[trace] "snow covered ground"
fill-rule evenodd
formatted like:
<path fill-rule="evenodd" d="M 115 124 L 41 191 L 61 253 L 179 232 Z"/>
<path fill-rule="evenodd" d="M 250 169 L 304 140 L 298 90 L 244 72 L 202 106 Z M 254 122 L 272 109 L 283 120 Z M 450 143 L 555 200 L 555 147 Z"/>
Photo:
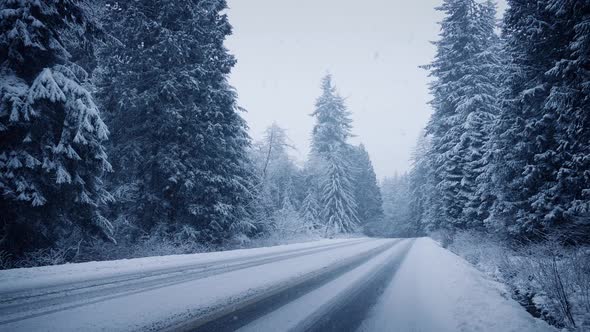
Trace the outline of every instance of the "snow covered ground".
<path fill-rule="evenodd" d="M 91 262 L 29 268 L 22 268 L 0 271 L 0 294 L 25 290 L 33 290 L 51 286 L 65 285 L 77 282 L 83 282 L 95 280 L 100 280 L 111 277 L 152 273 L 169 269 L 186 267 L 200 264 L 204 265 L 225 262 L 230 260 L 251 258 L 267 254 L 277 254 L 332 245 L 347 243 L 362 240 L 354 238 L 350 239 L 326 239 L 310 242 L 250 249 L 242 249 L 218 252 L 183 255 L 172 255 L 108 261 Z"/>
<path fill-rule="evenodd" d="M 353 330 L 359 328 L 364 331 L 553 331 L 543 322 L 532 318 L 514 301 L 508 298 L 501 285 L 489 280 L 459 257 L 443 249 L 427 237 L 413 240 L 379 239 L 326 240 L 309 243 L 215 253 L 147 258 L 106 262 L 96 262 L 49 267 L 0 271 L 0 331 L 137 331 L 185 328 L 197 331 L 207 324 L 222 322 L 224 317 L 230 317 L 231 325 L 223 325 L 215 330 L 233 330 L 239 328 L 244 331 L 315 330 L 330 331 Z"/>
<path fill-rule="evenodd" d="M 430 238 L 419 238 L 416 242 L 388 287 L 361 327 L 359 331 L 435 331 L 439 332 L 466 331 L 507 331 L 530 332 L 555 331 L 543 321 L 532 317 L 515 301 L 509 298 L 509 292 L 500 284 L 489 279 L 461 258 L 442 248 Z"/>
<path fill-rule="evenodd" d="M 219 308 L 261 291 L 267 288 L 290 280 L 376 248 L 392 240 L 368 240 L 350 239 L 324 241 L 312 243 L 219 253 L 193 255 L 194 261 L 209 263 L 201 269 L 207 271 L 228 264 L 224 261 L 230 258 L 246 259 L 256 257 L 258 253 L 280 253 L 295 248 L 295 253 L 301 253 L 301 248 L 312 249 L 320 246 L 321 250 L 309 255 L 301 255 L 273 261 L 269 263 L 226 272 L 201 275 L 199 271 L 189 270 L 191 278 L 171 283 L 164 282 L 162 288 L 158 283 L 154 284 L 141 278 L 147 270 L 151 271 L 158 268 L 158 264 L 165 262 L 167 258 L 152 258 L 153 265 L 149 264 L 150 258 L 129 261 L 134 267 L 122 268 L 127 275 L 134 269 L 137 273 L 132 283 L 123 282 L 124 288 L 106 291 L 90 300 L 84 299 L 50 301 L 45 305 L 37 307 L 33 300 L 26 310 L 12 310 L 18 307 L 20 299 L 12 295 L 17 300 L 7 303 L 0 303 L 0 330 L 15 331 L 91 331 L 96 330 L 119 331 L 157 329 L 206 313 L 213 308 Z M 25 285 L 46 285 L 49 279 L 52 285 L 59 283 L 59 270 L 71 272 L 62 276 L 66 280 L 82 280 L 75 273 L 79 272 L 86 278 L 93 278 L 88 268 L 96 267 L 95 271 L 112 273 L 111 264 L 122 266 L 126 264 L 120 262 L 86 263 L 77 265 L 26 269 L 2 272 L 0 277 L 19 290 L 25 290 L 16 279 L 18 273 Z M 186 263 L 192 259 L 188 257 L 168 257 L 168 266 Z M 13 294 L 13 290 L 4 285 L 1 298 L 8 298 L 5 294 Z M 47 292 L 38 292 L 45 294 L 42 300 L 54 295 Z M 325 246 L 340 243 L 345 246 Z M 40 272 L 38 281 L 35 275 L 36 271 Z M 143 287 L 135 287 L 138 282 Z M 154 277 L 147 275 L 148 280 Z M 175 269 L 174 278 L 178 274 Z"/>
<path fill-rule="evenodd" d="M 273 327 L 280 326 L 286 331 L 295 330 L 295 331 L 308 330 L 315 321 L 321 320 L 323 316 L 328 315 L 333 306 L 337 306 L 342 301 L 342 297 L 352 292 L 366 282 L 367 276 L 376 274 L 381 267 L 397 257 L 403 258 L 403 254 L 411 247 L 411 240 L 405 240 L 403 244 L 394 246 L 366 263 L 342 275 L 331 282 L 320 287 L 283 306 L 239 330 L 242 332 L 273 331 Z"/>

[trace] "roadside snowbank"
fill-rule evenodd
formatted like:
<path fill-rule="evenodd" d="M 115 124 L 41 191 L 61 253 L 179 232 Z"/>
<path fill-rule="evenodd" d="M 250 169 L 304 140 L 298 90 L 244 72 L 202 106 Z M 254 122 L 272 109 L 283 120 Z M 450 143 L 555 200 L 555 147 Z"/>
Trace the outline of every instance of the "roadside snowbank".
<path fill-rule="evenodd" d="M 392 281 L 377 304 L 371 311 L 368 317 L 362 325 L 359 331 L 435 331 L 439 332 L 452 331 L 498 331 L 539 332 L 555 330 L 543 321 L 533 318 L 515 301 L 511 299 L 502 284 L 490 280 L 463 259 L 444 249 L 430 238 L 419 238 L 415 243 Z"/>

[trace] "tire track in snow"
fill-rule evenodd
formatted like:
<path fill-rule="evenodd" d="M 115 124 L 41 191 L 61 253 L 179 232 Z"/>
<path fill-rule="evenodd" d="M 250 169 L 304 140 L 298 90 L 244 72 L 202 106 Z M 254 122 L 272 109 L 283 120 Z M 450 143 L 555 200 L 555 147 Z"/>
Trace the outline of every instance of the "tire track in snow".
<path fill-rule="evenodd" d="M 229 331 L 234 331 L 239 328 L 308 293 L 352 270 L 398 244 L 401 240 L 395 240 L 355 256 L 351 257 L 335 265 L 308 274 L 280 285 L 270 288 L 265 292 L 259 293 L 232 305 L 223 307 L 203 317 L 197 317 L 193 320 L 166 327 L 164 331 L 182 331 L 201 332 L 214 331 L 218 332 Z"/>
<path fill-rule="evenodd" d="M 385 290 L 404 260 L 412 246 L 415 240 L 412 240 L 401 252 L 393 255 L 386 265 L 368 275 L 368 279 L 364 279 L 362 283 L 342 292 L 333 300 L 319 310 L 315 312 L 313 316 L 304 321 L 290 332 L 302 331 L 311 332 L 337 332 L 356 331 L 366 317 L 370 310 L 376 303 Z"/>
<path fill-rule="evenodd" d="M 370 240 L 363 239 L 334 244 L 323 245 L 310 248 L 289 250 L 277 254 L 273 253 L 258 255 L 253 257 L 228 259 L 217 262 L 202 263 L 124 277 L 114 277 L 102 282 L 84 282 L 64 287 L 50 287 L 47 291 L 27 296 L 26 291 L 15 294 L 1 294 L 0 307 L 0 326 L 11 323 L 74 308 L 156 289 L 234 271 L 290 259 L 361 244 Z"/>

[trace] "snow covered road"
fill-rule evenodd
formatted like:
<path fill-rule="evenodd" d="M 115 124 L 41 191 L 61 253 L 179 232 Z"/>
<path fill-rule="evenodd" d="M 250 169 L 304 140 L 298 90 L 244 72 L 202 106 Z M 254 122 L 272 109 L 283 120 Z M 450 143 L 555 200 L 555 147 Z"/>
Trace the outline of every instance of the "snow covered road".
<path fill-rule="evenodd" d="M 53 275 L 46 276 L 38 275 L 26 280 L 21 280 L 15 277 L 9 282 L 3 283 L 0 289 L 8 291 L 2 293 L 2 300 L 0 300 L 0 315 L 4 317 L 17 314 L 22 316 L 24 312 L 33 312 L 37 314 L 47 311 L 53 311 L 59 306 L 60 308 L 73 307 L 95 301 L 101 302 L 106 299 L 124 296 L 128 294 L 159 288 L 188 281 L 212 276 L 222 273 L 275 262 L 281 260 L 308 255 L 323 251 L 353 244 L 358 241 L 347 241 L 318 245 L 307 247 L 279 250 L 275 252 L 254 254 L 245 252 L 235 257 L 223 257 L 217 260 L 199 260 L 197 255 L 194 260 L 184 261 L 176 258 L 186 258 L 182 256 L 173 257 L 167 264 L 157 264 L 137 265 L 132 259 L 126 271 L 117 273 L 117 269 L 108 269 L 109 273 L 99 273 L 105 268 L 93 270 L 97 274 L 87 274 L 85 278 L 79 275 L 86 275 L 86 270 L 74 271 L 68 275 L 79 279 L 65 278 L 57 278 Z"/>
<path fill-rule="evenodd" d="M 549 327 L 531 317 L 513 301 L 506 298 L 502 291 L 459 258 L 443 249 L 430 239 L 359 239 L 329 240 L 273 247 L 202 254 L 145 258 L 107 262 L 96 262 L 37 268 L 0 271 L 0 331 L 144 331 L 148 330 L 225 331 L 351 331 L 358 329 L 365 331 L 497 331 L 514 327 L 514 331 L 551 331 Z"/>

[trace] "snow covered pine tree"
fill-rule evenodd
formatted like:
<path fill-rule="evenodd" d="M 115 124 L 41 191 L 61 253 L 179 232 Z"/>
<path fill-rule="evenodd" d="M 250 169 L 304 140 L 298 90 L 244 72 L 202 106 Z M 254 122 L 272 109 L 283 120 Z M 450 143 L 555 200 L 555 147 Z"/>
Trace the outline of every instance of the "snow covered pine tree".
<path fill-rule="evenodd" d="M 421 132 L 418 138 L 416 145 L 412 154 L 412 167 L 408 175 L 410 200 L 409 199 L 410 210 L 410 219 L 413 224 L 417 234 L 426 231 L 430 231 L 430 226 L 436 224 L 435 220 L 436 214 L 431 214 L 436 211 L 428 208 L 432 205 L 432 200 L 436 199 L 433 194 L 435 193 L 434 186 L 434 178 L 431 160 L 429 156 L 431 146 L 430 141 L 430 137 Z"/>
<path fill-rule="evenodd" d="M 545 105 L 548 111 L 558 113 L 557 126 L 559 130 L 557 136 L 559 168 L 556 172 L 556 183 L 547 193 L 556 203 L 548 214 L 557 221 L 556 225 L 567 239 L 580 243 L 590 243 L 590 143 L 590 65 L 590 2 L 585 0 L 555 0 L 550 3 L 551 9 L 559 23 L 562 33 L 560 39 L 564 53 L 547 74 L 559 83 L 554 83 Z"/>
<path fill-rule="evenodd" d="M 355 195 L 355 201 L 357 205 L 357 213 L 359 221 L 363 225 L 377 221 L 383 217 L 383 203 L 380 190 L 375 172 L 368 152 L 362 143 L 358 147 L 354 146 L 349 149 L 349 157 L 353 172 L 353 184 Z"/>
<path fill-rule="evenodd" d="M 300 213 L 301 217 L 305 223 L 310 225 L 314 229 L 321 229 L 321 209 L 319 205 L 318 200 L 316 196 L 316 191 L 312 188 L 310 188 L 307 193 L 301 204 Z"/>
<path fill-rule="evenodd" d="M 437 198 L 427 208 L 441 213 L 426 213 L 437 216 L 434 227 L 453 228 L 463 228 L 473 226 L 468 224 L 478 221 L 476 212 L 481 200 L 476 195 L 478 187 L 476 180 L 484 171 L 483 151 L 488 135 L 489 124 L 497 111 L 496 101 L 497 87 L 494 83 L 494 71 L 498 66 L 498 61 L 491 49 L 497 42 L 494 32 L 495 11 L 491 2 L 480 4 L 473 0 L 445 0 L 438 10 L 443 11 L 446 15 L 441 24 L 440 40 L 435 43 L 437 50 L 435 61 L 425 67 L 435 79 L 430 88 L 433 98 L 431 102 L 434 112 L 427 127 L 427 133 L 431 135 L 430 156 Z"/>
<path fill-rule="evenodd" d="M 509 1 L 509 7 L 504 18 L 503 32 L 506 42 L 506 51 L 511 62 L 507 68 L 502 108 L 491 136 L 492 157 L 490 167 L 493 182 L 491 186 L 498 193 L 491 210 L 490 225 L 497 230 L 516 236 L 535 236 L 547 226 L 556 220 L 550 211 L 554 210 L 557 201 L 549 195 L 549 189 L 555 185 L 555 177 L 559 162 L 555 136 L 558 114 L 544 107 L 545 101 L 555 80 L 546 74 L 567 49 L 563 44 L 559 31 L 554 22 L 554 16 L 549 9 L 549 0 L 542 0 L 535 2 Z"/>
<path fill-rule="evenodd" d="M 249 231 L 247 206 L 251 199 L 252 177 L 247 151 L 250 141 L 236 101 L 236 93 L 228 82 L 228 75 L 236 60 L 223 45 L 225 37 L 232 32 L 226 14 L 221 14 L 227 6 L 226 1 L 166 0 L 135 0 L 122 2 L 108 1 L 105 27 L 118 41 L 111 44 L 102 54 L 101 94 L 111 134 L 114 175 L 111 183 L 117 192 L 127 192 L 134 197 L 134 202 L 120 207 L 132 223 L 148 234 L 163 229 L 166 234 L 185 234 L 195 241 L 220 242 L 238 233 Z"/>
<path fill-rule="evenodd" d="M 17 256 L 34 248 L 51 246 L 59 239 L 87 234 L 99 235 L 111 240 L 112 225 L 97 211 L 100 205 L 110 200 L 111 196 L 103 189 L 101 178 L 103 172 L 111 170 L 103 145 L 109 134 L 90 93 L 80 82 L 86 77 L 86 72 L 71 61 L 62 36 L 77 37 L 76 43 L 84 41 L 86 29 L 92 25 L 79 1 L 70 0 L 37 1 L 33 0 L 1 1 L 0 6 L 0 200 L 2 238 L 1 247 Z"/>
<path fill-rule="evenodd" d="M 322 95 L 316 100 L 316 109 L 312 114 L 316 119 L 316 124 L 313 129 L 311 158 L 317 158 L 319 167 L 320 199 L 322 207 L 321 216 L 325 234 L 346 233 L 355 231 L 359 222 L 356 211 L 357 205 L 355 201 L 353 183 L 353 173 L 346 154 L 349 147 L 347 140 L 351 135 L 351 123 L 350 114 L 345 107 L 343 98 L 338 95 L 333 85 L 331 75 L 326 75 L 322 81 Z"/>

